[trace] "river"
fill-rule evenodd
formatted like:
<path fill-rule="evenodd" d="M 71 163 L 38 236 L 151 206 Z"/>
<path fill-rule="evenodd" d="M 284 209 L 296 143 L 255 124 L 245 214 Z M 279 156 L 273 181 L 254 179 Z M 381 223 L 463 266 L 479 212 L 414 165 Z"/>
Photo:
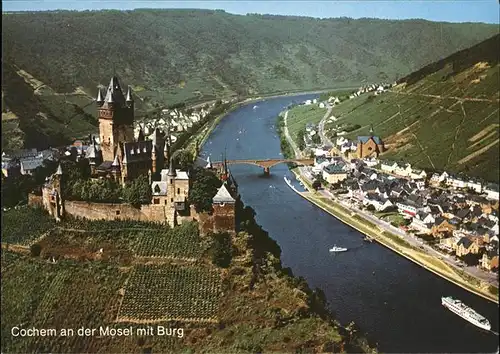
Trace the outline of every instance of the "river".
<path fill-rule="evenodd" d="M 230 169 L 239 185 L 239 189 L 243 202 L 255 209 L 257 221 L 281 246 L 283 266 L 291 268 L 295 275 L 304 277 L 311 287 L 319 287 L 324 291 L 331 308 L 338 320 L 345 325 L 352 321 L 356 322 L 369 339 L 377 343 L 380 352 L 447 352 L 476 353 L 497 352 L 498 336 L 475 327 L 441 306 L 441 296 L 449 295 L 458 298 L 489 319 L 493 330 L 498 332 L 498 306 L 459 287 L 439 277 L 377 243 L 364 243 L 361 234 L 295 194 L 284 182 L 283 174 L 291 175 L 286 165 L 282 164 L 271 168 L 271 176 L 263 177 L 261 168 L 249 165 L 231 165 Z M 228 159 L 256 159 L 281 157 L 280 144 L 275 125 L 277 115 L 292 102 L 299 102 L 317 97 L 317 94 L 275 98 L 243 106 L 228 114 L 214 130 L 202 149 L 201 156 L 211 156 L 212 161 L 220 160 L 221 153 L 226 150 Z M 328 249 L 334 245 L 350 248 L 348 252 L 330 255 Z"/>

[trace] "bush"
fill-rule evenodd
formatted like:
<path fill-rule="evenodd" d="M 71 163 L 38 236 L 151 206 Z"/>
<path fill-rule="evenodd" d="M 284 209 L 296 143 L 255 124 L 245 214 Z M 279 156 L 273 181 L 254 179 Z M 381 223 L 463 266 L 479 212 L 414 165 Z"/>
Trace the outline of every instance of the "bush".
<path fill-rule="evenodd" d="M 371 204 L 369 205 L 368 205 L 366 209 L 369 211 L 375 211 L 376 210 L 374 206 Z"/>
<path fill-rule="evenodd" d="M 30 253 L 32 257 L 39 257 L 41 253 L 42 249 L 41 245 L 37 243 L 30 246 Z"/>
<path fill-rule="evenodd" d="M 232 259 L 232 247 L 231 236 L 227 233 L 218 233 L 213 236 L 214 243 L 213 246 L 212 263 L 218 266 L 223 268 L 227 268 L 230 264 Z"/>

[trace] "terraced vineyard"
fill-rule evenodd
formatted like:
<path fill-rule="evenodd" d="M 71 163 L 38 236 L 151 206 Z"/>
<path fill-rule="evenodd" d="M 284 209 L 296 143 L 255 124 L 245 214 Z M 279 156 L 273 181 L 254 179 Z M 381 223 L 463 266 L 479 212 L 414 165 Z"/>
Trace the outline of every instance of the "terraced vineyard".
<path fill-rule="evenodd" d="M 26 246 L 33 242 L 55 226 L 55 220 L 50 215 L 40 208 L 21 207 L 18 209 L 12 209 L 8 211 L 2 211 L 2 243 L 22 245 Z"/>
<path fill-rule="evenodd" d="M 146 257 L 172 259 L 180 259 L 190 261 L 194 261 L 200 258 L 205 248 L 199 235 L 197 225 L 193 223 L 185 223 L 167 232 L 149 231 L 140 232 L 136 235 L 135 254 L 136 257 Z"/>
<path fill-rule="evenodd" d="M 352 139 L 368 133 L 370 124 L 373 124 L 375 134 L 381 136 L 389 150 L 381 158 L 407 161 L 422 168 L 459 172 L 493 181 L 498 181 L 499 167 L 499 96 L 498 85 L 499 79 L 498 52 L 498 36 L 464 52 L 461 52 L 423 69 L 400 80 L 400 84 L 390 92 L 377 96 L 367 94 L 347 101 L 334 108 L 332 112 L 339 120 L 335 122 L 330 121 L 324 126 L 328 130 L 341 123 L 358 124 L 362 127 L 346 136 Z"/>
<path fill-rule="evenodd" d="M 218 301 L 221 293 L 221 276 L 217 270 L 206 267 L 166 265 L 157 266 L 145 265 L 138 265 L 134 269 L 126 287 L 125 293 L 117 321 L 140 323 L 160 322 L 173 320 L 199 322 L 217 322 Z"/>
<path fill-rule="evenodd" d="M 83 325 L 89 329 L 103 325 L 112 324 L 118 309 L 118 299 L 116 294 L 128 275 L 125 271 L 109 265 L 98 263 L 77 264 L 70 261 L 51 264 L 43 260 L 21 256 L 8 252 L 2 252 L 2 299 L 1 303 L 2 323 L 2 352 L 32 352 L 36 350 L 47 352 L 68 352 L 68 348 L 75 348 L 75 352 L 96 350 L 87 350 L 92 344 L 88 337 L 70 336 L 26 337 L 21 339 L 11 336 L 10 329 L 14 326 L 21 326 L 25 328 L 53 328 L 57 330 L 64 328 L 78 329 Z"/>

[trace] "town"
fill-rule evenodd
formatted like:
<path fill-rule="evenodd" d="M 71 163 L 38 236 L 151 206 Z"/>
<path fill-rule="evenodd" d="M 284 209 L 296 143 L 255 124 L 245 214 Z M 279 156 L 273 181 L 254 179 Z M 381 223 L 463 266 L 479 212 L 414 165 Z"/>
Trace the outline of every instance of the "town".
<path fill-rule="evenodd" d="M 445 171 L 427 171 L 402 161 L 385 160 L 380 155 L 386 151 L 382 137 L 376 136 L 372 126 L 368 136 L 358 136 L 356 141 L 345 138 L 346 131 L 334 127 L 329 133 L 333 141 L 328 138 L 324 128 L 325 122 L 339 122 L 327 112 L 319 124 L 305 123 L 305 134 L 299 134 L 298 141 L 289 140 L 297 155 L 314 157 L 314 166 L 298 168 L 307 185 L 333 201 L 380 227 L 389 231 L 432 255 L 461 268 L 467 273 L 488 283 L 498 286 L 499 240 L 498 214 L 499 208 L 499 185 L 461 174 L 449 173 Z M 351 99 L 364 93 L 373 92 L 378 95 L 394 85 L 381 84 L 362 87 L 344 99 Z M 303 106 L 314 105 L 328 109 L 341 101 L 339 97 L 331 96 L 323 102 L 316 99 L 303 102 Z"/>

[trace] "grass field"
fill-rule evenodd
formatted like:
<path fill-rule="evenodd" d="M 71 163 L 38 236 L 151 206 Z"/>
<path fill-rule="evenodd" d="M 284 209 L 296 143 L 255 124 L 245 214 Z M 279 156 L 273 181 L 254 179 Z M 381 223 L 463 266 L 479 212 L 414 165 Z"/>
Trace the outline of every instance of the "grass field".
<path fill-rule="evenodd" d="M 287 124 L 290 135 L 295 142 L 297 142 L 297 135 L 300 130 L 305 128 L 307 123 L 318 124 L 326 113 L 326 108 L 321 108 L 316 104 L 313 104 L 305 106 L 298 106 L 291 109 L 288 114 L 287 120 Z"/>

